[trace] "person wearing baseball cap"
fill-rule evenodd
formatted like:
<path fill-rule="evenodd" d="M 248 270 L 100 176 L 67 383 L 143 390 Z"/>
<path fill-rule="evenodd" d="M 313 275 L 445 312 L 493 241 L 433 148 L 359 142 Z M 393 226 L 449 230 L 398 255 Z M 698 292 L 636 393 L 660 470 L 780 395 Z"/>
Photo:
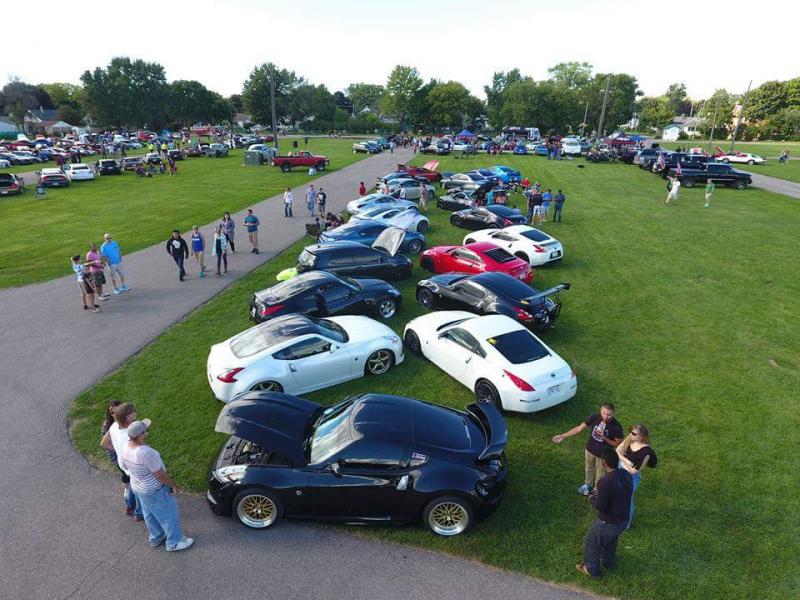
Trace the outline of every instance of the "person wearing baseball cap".
<path fill-rule="evenodd" d="M 184 550 L 192 546 L 194 540 L 183 536 L 180 525 L 178 506 L 175 497 L 178 491 L 176 484 L 168 475 L 159 453 L 147 444 L 152 422 L 146 418 L 132 422 L 128 428 L 129 441 L 123 452 L 123 462 L 130 475 L 130 485 L 141 505 L 145 521 L 149 534 L 149 544 L 155 548 L 166 540 L 166 551 L 171 552 Z"/>

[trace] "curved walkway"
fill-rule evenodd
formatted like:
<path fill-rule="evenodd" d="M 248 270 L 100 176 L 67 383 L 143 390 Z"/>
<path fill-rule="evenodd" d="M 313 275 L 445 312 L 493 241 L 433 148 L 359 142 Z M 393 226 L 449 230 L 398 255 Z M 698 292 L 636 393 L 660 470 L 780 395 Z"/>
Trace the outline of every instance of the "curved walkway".
<path fill-rule="evenodd" d="M 2 346 L 0 374 L 4 392 L 0 404 L 0 549 L 1 597 L 23 599 L 130 598 L 145 600 L 160 598 L 403 598 L 467 599 L 472 598 L 586 598 L 586 594 L 559 588 L 462 559 L 366 539 L 323 527 L 286 523 L 269 532 L 249 532 L 229 519 L 216 518 L 199 495 L 179 496 L 185 531 L 198 539 L 192 551 L 171 555 L 148 547 L 143 525 L 123 517 L 118 479 L 91 467 L 72 447 L 65 426 L 65 414 L 73 397 L 113 370 L 173 324 L 237 279 L 303 236 L 306 213 L 302 198 L 295 201 L 295 219 L 283 219 L 281 198 L 276 196 L 253 206 L 262 223 L 260 256 L 250 255 L 242 226 L 237 227 L 237 252 L 226 277 L 199 278 L 191 261 L 187 281 L 178 283 L 174 264 L 161 243 L 123 259 L 131 291 L 104 303 L 101 315 L 80 311 L 74 277 L 0 291 Z M 360 180 L 370 183 L 410 156 L 408 150 L 372 157 L 315 180 L 327 190 L 329 207 L 338 209 L 351 199 Z M 203 228 L 208 240 L 211 227 Z"/>
<path fill-rule="evenodd" d="M 800 183 L 796 183 L 791 181 L 779 178 L 756 173 L 752 171 L 746 171 L 752 175 L 752 186 L 772 192 L 785 195 L 796 199 L 800 199 Z"/>

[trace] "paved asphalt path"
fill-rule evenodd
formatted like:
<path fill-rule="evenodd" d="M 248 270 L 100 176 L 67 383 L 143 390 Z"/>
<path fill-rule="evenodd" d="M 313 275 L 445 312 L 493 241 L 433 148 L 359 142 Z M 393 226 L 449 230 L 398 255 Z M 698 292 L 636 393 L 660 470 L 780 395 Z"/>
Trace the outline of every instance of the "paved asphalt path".
<path fill-rule="evenodd" d="M 748 171 L 752 176 L 752 186 L 776 193 L 785 195 L 796 199 L 800 199 L 800 184 L 790 181 L 770 176 L 759 174 L 752 171 Z"/>
<path fill-rule="evenodd" d="M 184 533 L 196 537 L 196 546 L 188 552 L 170 554 L 148 547 L 144 525 L 124 516 L 119 480 L 90 466 L 72 447 L 65 424 L 68 406 L 76 395 L 123 363 L 167 328 L 231 283 L 303 236 L 306 211 L 298 188 L 294 219 L 284 219 L 280 195 L 253 206 L 261 221 L 261 255 L 249 254 L 241 213 L 235 215 L 237 253 L 231 257 L 229 274 L 220 279 L 213 275 L 199 279 L 193 261 L 188 262 L 188 280 L 179 283 L 174 265 L 162 243 L 123 258 L 131 291 L 103 303 L 103 312 L 95 315 L 81 310 L 73 276 L 21 288 L 0 290 L 2 345 L 0 376 L 4 389 L 0 412 L 0 599 L 133 598 L 143 600 L 166 598 L 219 599 L 278 598 L 397 599 L 540 598 L 587 598 L 587 594 L 553 586 L 466 560 L 372 540 L 320 526 L 285 522 L 268 532 L 250 532 L 232 520 L 214 517 L 201 496 L 179 495 Z M 329 207 L 339 209 L 355 195 L 359 180 L 369 183 L 411 155 L 403 150 L 366 159 L 315 181 L 327 190 Z M 573 556 L 565 556 L 565 569 L 572 569 Z M 211 226 L 205 226 L 206 240 L 211 239 Z"/>

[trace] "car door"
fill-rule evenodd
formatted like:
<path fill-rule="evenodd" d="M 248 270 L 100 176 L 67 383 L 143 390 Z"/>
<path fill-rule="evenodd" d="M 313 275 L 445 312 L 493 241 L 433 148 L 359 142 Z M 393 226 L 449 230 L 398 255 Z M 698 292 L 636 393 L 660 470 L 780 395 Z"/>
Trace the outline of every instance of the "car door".
<path fill-rule="evenodd" d="M 341 283 L 332 283 L 319 290 L 317 296 L 320 301 L 322 308 L 322 314 L 329 315 L 333 315 L 345 312 L 352 312 L 359 309 L 359 306 L 362 302 L 361 295 L 350 287 Z"/>
<path fill-rule="evenodd" d="M 490 235 L 491 242 L 499 246 L 508 249 L 509 252 L 513 254 L 517 249 L 515 247 L 520 240 L 513 235 L 502 230 Z"/>
<path fill-rule="evenodd" d="M 295 393 L 302 393 L 343 382 L 351 378 L 354 367 L 354 362 L 346 345 L 332 340 L 320 335 L 315 335 L 299 341 L 272 355 L 275 360 L 285 361 L 292 380 L 297 387 Z"/>
<path fill-rule="evenodd" d="M 479 208 L 468 214 L 464 221 L 467 228 L 474 231 L 486 228 L 487 224 L 491 223 L 489 218 L 491 215 L 490 211 L 483 208 Z"/>
<path fill-rule="evenodd" d="M 475 274 L 483 272 L 484 268 L 483 262 L 479 255 L 465 248 L 457 248 L 451 253 L 453 270 L 457 272 L 473 273 Z"/>
<path fill-rule="evenodd" d="M 487 293 L 483 288 L 469 281 L 461 281 L 453 287 L 455 293 L 451 299 L 455 309 L 461 309 L 484 314 L 484 309 L 487 298 Z"/>
<path fill-rule="evenodd" d="M 437 339 L 433 343 L 435 350 L 433 356 L 428 356 L 432 361 L 449 375 L 460 382 L 463 375 L 475 355 L 468 339 L 472 337 L 465 331 L 458 327 L 453 327 L 439 334 Z"/>

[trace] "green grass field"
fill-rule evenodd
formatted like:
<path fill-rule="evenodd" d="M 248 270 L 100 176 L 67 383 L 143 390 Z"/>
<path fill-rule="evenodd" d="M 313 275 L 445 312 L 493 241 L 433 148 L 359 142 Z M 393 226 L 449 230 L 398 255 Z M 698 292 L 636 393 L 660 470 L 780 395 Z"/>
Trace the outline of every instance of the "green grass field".
<path fill-rule="evenodd" d="M 243 167 L 241 150 L 234 150 L 229 157 L 221 159 L 198 157 L 178 162 L 178 175 L 141 178 L 127 172 L 121 176 L 100 177 L 93 181 L 73 183 L 69 188 L 49 189 L 47 199 L 37 201 L 30 187 L 24 195 L 0 198 L 0 218 L 7 226 L 8 231 L 0 248 L 0 288 L 29 284 L 69 273 L 69 256 L 87 252 L 90 241 L 101 242 L 104 232 L 111 232 L 127 254 L 166 239 L 173 228 L 186 230 L 195 224 L 204 224 L 220 218 L 224 211 L 237 211 L 280 192 L 287 186 L 296 186 L 308 181 L 306 170 L 296 170 L 286 175 L 274 167 Z M 352 154 L 352 142 L 345 140 L 311 139 L 309 150 L 327 155 L 331 162 L 330 170 L 342 168 L 365 156 Z"/>
<path fill-rule="evenodd" d="M 542 226 L 565 243 L 563 263 L 536 271 L 535 286 L 542 288 L 559 281 L 571 281 L 559 322 L 542 337 L 572 365 L 580 381 L 577 397 L 565 404 L 535 415 L 508 414 L 510 471 L 506 499 L 493 516 L 456 540 L 438 538 L 418 527 L 358 531 L 384 539 L 465 556 L 499 567 L 617 597 L 664 599 L 782 599 L 800 597 L 800 569 L 794 559 L 800 550 L 796 533 L 800 506 L 795 490 L 800 461 L 796 452 L 800 410 L 800 330 L 795 324 L 800 286 L 797 276 L 796 233 L 800 220 L 796 201 L 763 191 L 718 189 L 713 209 L 702 208 L 702 190 L 682 190 L 679 206 L 665 207 L 663 180 L 630 166 L 547 161 L 541 158 L 502 156 L 498 162 L 520 167 L 529 177 L 567 194 L 563 223 Z M 151 443 L 161 451 L 173 477 L 187 488 L 202 494 L 208 465 L 225 437 L 212 431 L 220 407 L 204 380 L 208 347 L 248 327 L 247 304 L 252 292 L 273 284 L 276 272 L 294 263 L 301 242 L 225 291 L 165 333 L 119 370 L 80 396 L 71 410 L 71 432 L 78 449 L 105 465 L 97 433 L 107 399 L 136 402 L 139 414 L 155 420 Z M 584 435 L 553 446 L 551 436 L 571 428 L 607 400 L 615 403 L 624 428 L 643 420 L 650 428 L 660 466 L 645 473 L 636 497 L 635 527 L 620 538 L 620 568 L 601 582 L 585 580 L 574 571 L 589 518 L 586 500 L 575 492 L 582 480 Z M 406 363 L 381 378 L 366 378 L 310 395 L 327 404 L 352 393 L 371 391 L 404 394 L 461 408 L 474 399 L 470 392 L 423 359 L 409 356 Z M 389 323 L 399 332 L 407 321 L 423 312 L 414 300 L 414 285 L 425 274 L 418 269 L 402 284 L 405 306 Z M 429 245 L 460 242 L 466 232 L 449 226 L 448 214 L 433 207 Z M 481 155 L 468 160 L 442 159 L 441 169 L 463 170 L 496 162 Z"/>

